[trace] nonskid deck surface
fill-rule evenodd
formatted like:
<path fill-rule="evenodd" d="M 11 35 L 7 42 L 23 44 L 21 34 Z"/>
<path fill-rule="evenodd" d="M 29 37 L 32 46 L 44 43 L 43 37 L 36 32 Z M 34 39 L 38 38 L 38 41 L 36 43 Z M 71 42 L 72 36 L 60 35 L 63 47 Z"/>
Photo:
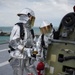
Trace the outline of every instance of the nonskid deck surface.
<path fill-rule="evenodd" d="M 0 75 L 13 75 L 13 71 L 11 66 L 10 65 L 8 61 L 10 56 L 9 57 L 8 49 L 9 51 L 8 44 L 3 44 L 1 45 L 0 46 Z M 26 73 L 24 70 L 24 75 Z"/>
<path fill-rule="evenodd" d="M 0 45 L 0 75 L 13 75 L 13 72 L 11 67 L 8 61 L 9 57 L 8 48 L 9 50 L 8 45 L 9 44 L 2 44 L 4 45 Z"/>

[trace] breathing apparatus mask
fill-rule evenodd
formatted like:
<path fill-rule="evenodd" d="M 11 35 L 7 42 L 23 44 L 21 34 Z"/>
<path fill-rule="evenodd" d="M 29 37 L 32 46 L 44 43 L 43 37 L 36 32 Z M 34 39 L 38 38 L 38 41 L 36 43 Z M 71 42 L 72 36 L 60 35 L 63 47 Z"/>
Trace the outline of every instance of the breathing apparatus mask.
<path fill-rule="evenodd" d="M 19 17 L 20 22 L 24 23 L 25 27 L 30 27 L 30 28 L 34 26 L 35 17 L 26 15 L 20 15 L 20 19 Z"/>
<path fill-rule="evenodd" d="M 20 16 L 19 20 L 23 22 L 23 23 L 27 23 L 29 19 L 30 18 L 26 15 L 20 15 Z"/>

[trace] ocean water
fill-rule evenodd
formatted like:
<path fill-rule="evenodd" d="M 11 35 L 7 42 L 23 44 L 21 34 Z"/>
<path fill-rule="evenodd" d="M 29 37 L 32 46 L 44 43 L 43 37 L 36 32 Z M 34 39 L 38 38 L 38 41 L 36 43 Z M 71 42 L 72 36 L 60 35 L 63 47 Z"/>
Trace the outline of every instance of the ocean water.
<path fill-rule="evenodd" d="M 0 44 L 1 44 L 5 43 L 9 41 L 9 36 L 0 36 Z M 12 29 L 12 27 L 0 27 L 0 31 L 1 30 L 4 32 L 10 33 Z M 34 33 L 35 35 L 39 35 L 40 33 L 40 31 L 38 27 L 33 27 Z"/>

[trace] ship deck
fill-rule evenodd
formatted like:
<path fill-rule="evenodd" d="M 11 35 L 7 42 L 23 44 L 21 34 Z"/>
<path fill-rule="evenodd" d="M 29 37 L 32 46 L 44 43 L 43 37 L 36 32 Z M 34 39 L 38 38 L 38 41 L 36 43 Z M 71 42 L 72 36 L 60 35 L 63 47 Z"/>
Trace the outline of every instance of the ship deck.
<path fill-rule="evenodd" d="M 8 45 L 9 44 L 3 44 L 1 45 L 0 46 L 0 75 L 13 75 L 13 71 L 8 61 L 9 57 L 8 48 L 9 50 Z"/>

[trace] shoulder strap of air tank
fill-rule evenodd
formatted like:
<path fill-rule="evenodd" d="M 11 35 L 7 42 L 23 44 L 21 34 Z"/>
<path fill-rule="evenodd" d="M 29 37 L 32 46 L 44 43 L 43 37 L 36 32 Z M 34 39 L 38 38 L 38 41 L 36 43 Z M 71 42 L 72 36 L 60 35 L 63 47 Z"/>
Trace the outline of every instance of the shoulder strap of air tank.
<path fill-rule="evenodd" d="M 17 23 L 14 25 L 18 25 L 20 28 L 20 37 L 23 41 L 24 37 L 25 34 L 24 31 L 23 23 Z"/>
<path fill-rule="evenodd" d="M 44 34 L 42 34 L 41 39 L 41 45 L 42 47 L 45 46 L 44 38 Z"/>
<path fill-rule="evenodd" d="M 33 38 L 35 37 L 34 34 L 34 30 L 32 29 L 30 30 Z"/>

